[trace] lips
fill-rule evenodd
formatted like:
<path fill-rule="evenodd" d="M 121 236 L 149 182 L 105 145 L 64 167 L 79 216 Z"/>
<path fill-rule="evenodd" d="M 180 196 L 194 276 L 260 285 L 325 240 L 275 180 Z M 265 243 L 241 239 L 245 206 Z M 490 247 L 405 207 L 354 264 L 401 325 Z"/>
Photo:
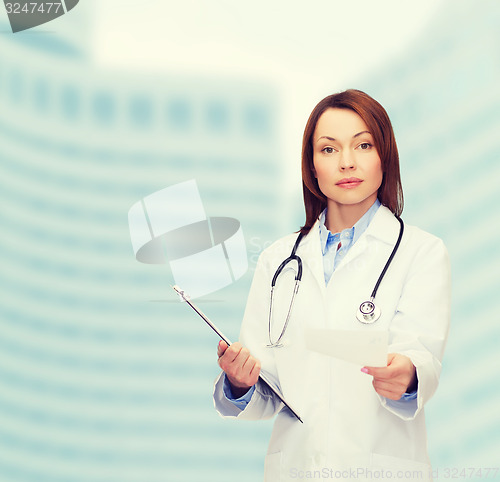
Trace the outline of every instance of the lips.
<path fill-rule="evenodd" d="M 363 181 L 358 178 L 353 177 L 349 178 L 346 178 L 342 179 L 335 184 L 338 186 L 344 188 L 351 188 L 359 186 Z"/>

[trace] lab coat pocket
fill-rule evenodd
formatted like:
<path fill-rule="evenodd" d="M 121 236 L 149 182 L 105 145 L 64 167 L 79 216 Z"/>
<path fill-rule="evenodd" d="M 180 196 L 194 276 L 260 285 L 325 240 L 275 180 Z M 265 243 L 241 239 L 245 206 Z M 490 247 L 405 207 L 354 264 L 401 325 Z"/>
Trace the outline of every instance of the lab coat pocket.
<path fill-rule="evenodd" d="M 408 459 L 401 458 L 373 453 L 372 456 L 372 464 L 371 464 L 373 472 L 378 471 L 383 472 L 383 478 L 389 478 L 394 481 L 402 481 L 406 482 L 419 481 L 428 481 L 432 480 L 431 473 L 431 467 L 429 464 Z"/>
<path fill-rule="evenodd" d="M 281 479 L 281 452 L 277 452 L 275 453 L 269 454 L 265 457 L 264 472 L 264 482 L 278 482 L 283 479 Z"/>

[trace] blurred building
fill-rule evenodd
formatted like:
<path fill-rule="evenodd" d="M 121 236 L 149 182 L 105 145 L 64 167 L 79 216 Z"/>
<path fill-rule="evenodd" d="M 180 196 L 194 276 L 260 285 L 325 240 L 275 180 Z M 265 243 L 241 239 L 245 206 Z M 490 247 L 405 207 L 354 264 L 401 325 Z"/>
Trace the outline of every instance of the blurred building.
<path fill-rule="evenodd" d="M 497 27 L 500 21 L 500 9 L 495 1 L 472 4 L 467 2 L 445 2 L 437 16 L 409 50 L 397 60 L 382 66 L 378 74 L 358 83 L 386 107 L 393 122 L 400 151 L 405 202 L 404 219 L 443 238 L 449 250 L 452 268 L 453 293 L 452 322 L 439 390 L 427 409 L 431 460 L 435 467 L 450 468 L 490 467 L 497 463 L 500 446 L 500 416 L 497 409 L 500 392 L 497 349 L 500 333 L 496 304 L 500 268 L 499 231 L 496 222 L 500 208 L 497 183 L 500 178 L 500 154 L 497 146 L 500 127 L 500 35 Z M 479 480 L 486 475 L 482 472 L 467 475 L 473 480 Z"/>
<path fill-rule="evenodd" d="M 72 33 L 67 24 L 61 34 L 33 31 L 0 37 L 0 480 L 5 481 L 199 481 L 220 480 L 222 453 L 226 471 L 242 470 L 241 481 L 258 480 L 262 468 L 268 425 L 235 428 L 217 416 L 211 402 L 212 382 L 218 372 L 215 355 L 217 338 L 169 289 L 172 278 L 167 265 L 144 265 L 135 261 L 128 233 L 127 213 L 132 204 L 154 191 L 195 177 L 208 215 L 238 218 L 248 242 L 250 269 L 244 279 L 199 303 L 230 337 L 236 339 L 256 256 L 280 229 L 278 179 L 277 94 L 275 87 L 252 80 L 183 76 L 173 72 L 164 76 L 127 72 L 108 72 L 94 67 L 85 53 L 89 37 L 80 26 Z M 73 22 L 69 15 L 56 22 Z M 70 14 L 79 23 L 77 8 Z"/>

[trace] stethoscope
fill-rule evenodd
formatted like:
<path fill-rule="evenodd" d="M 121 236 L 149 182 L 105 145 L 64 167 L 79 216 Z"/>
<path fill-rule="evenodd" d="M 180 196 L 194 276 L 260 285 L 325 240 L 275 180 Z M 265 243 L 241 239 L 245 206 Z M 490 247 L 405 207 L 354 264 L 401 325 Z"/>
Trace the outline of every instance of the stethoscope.
<path fill-rule="evenodd" d="M 270 306 L 269 313 L 269 343 L 266 347 L 275 348 L 284 346 L 281 341 L 286 331 L 290 318 L 294 303 L 300 284 L 302 277 L 302 261 L 296 252 L 304 234 L 300 233 L 297 238 L 291 252 L 290 256 L 281 263 L 274 274 L 271 284 Z M 277 279 L 287 265 L 287 264 L 293 261 L 297 261 L 297 272 L 295 278 L 295 283 L 288 311 L 283 328 L 277 340 L 273 343 L 271 334 L 272 322 L 273 296 Z M 364 324 L 370 324 L 375 322 L 381 317 L 381 310 L 375 303 L 375 297 L 381 282 L 385 275 L 399 247 L 404 231 L 404 224 L 402 220 L 399 216 L 395 215 L 396 219 L 399 221 L 400 227 L 398 238 L 392 251 L 377 281 L 369 299 L 361 303 L 357 311 L 356 316 L 357 320 Z"/>

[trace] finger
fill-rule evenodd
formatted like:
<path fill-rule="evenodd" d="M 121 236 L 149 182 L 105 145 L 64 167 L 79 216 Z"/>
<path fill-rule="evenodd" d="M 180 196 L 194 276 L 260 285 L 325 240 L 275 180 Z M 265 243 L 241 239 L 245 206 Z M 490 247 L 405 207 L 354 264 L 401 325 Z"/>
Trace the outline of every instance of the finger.
<path fill-rule="evenodd" d="M 372 384 L 376 392 L 380 395 L 393 400 L 399 400 L 404 392 L 403 388 L 401 386 L 397 386 L 390 384 L 386 382 L 379 382 L 374 379 Z"/>
<path fill-rule="evenodd" d="M 249 375 L 255 378 L 255 381 L 257 381 L 258 377 L 259 377 L 261 368 L 261 364 L 259 360 L 256 360 L 256 362 L 253 367 Z"/>
<path fill-rule="evenodd" d="M 250 352 L 239 343 L 236 343 L 229 346 L 229 347 L 221 358 L 219 358 L 219 366 L 231 377 L 241 383 L 248 375 L 251 369 L 251 365 L 246 369 L 244 369 L 244 365 L 250 357 Z"/>
<path fill-rule="evenodd" d="M 218 345 L 217 354 L 219 358 L 224 354 L 228 347 L 228 345 L 222 340 L 220 340 Z"/>
<path fill-rule="evenodd" d="M 390 354 L 389 357 L 391 357 L 388 367 L 392 370 L 392 377 L 400 379 L 402 383 L 408 385 L 415 375 L 416 370 L 410 358 L 404 355 L 398 354 Z"/>
<path fill-rule="evenodd" d="M 242 347 L 237 356 L 233 362 L 234 366 L 238 367 L 239 370 L 246 374 L 250 372 L 251 366 L 247 366 L 245 369 L 245 364 L 250 360 L 254 358 L 253 357 L 252 358 L 248 349 L 244 347 Z"/>
<path fill-rule="evenodd" d="M 242 379 L 249 385 L 254 385 L 257 381 L 259 376 L 260 370 L 260 362 L 255 358 L 250 356 L 242 368 L 241 375 Z"/>
<path fill-rule="evenodd" d="M 380 395 L 386 398 L 393 400 L 400 400 L 402 394 L 397 393 L 390 391 L 380 389 L 376 389 L 376 392 Z"/>
<path fill-rule="evenodd" d="M 373 376 L 374 378 L 387 380 L 391 379 L 393 375 L 392 373 L 392 369 L 388 367 L 363 367 L 361 370 L 362 372 L 367 374 Z"/>
<path fill-rule="evenodd" d="M 232 363 L 235 361 L 243 347 L 240 342 L 236 342 L 232 344 L 226 349 L 226 350 L 223 356 L 228 363 Z"/>
<path fill-rule="evenodd" d="M 250 377 L 252 372 L 254 369 L 256 364 L 259 363 L 259 360 L 250 355 L 249 351 L 248 353 L 248 357 L 243 364 L 241 368 L 243 373 L 247 376 Z M 246 355 L 247 354 L 242 351 L 242 356 Z"/>
<path fill-rule="evenodd" d="M 260 363 L 257 359 L 256 362 L 253 367 L 249 375 L 249 379 L 250 385 L 255 385 L 257 382 L 259 378 L 261 367 Z"/>
<path fill-rule="evenodd" d="M 389 366 L 393 363 L 395 359 L 397 354 L 395 353 L 389 353 L 387 357 L 387 366 Z"/>
<path fill-rule="evenodd" d="M 396 394 L 399 394 L 399 398 L 405 391 L 406 386 L 402 383 L 398 382 L 397 383 L 393 382 L 382 381 L 374 379 L 372 383 L 373 386 L 377 392 L 381 390 L 389 392 Z"/>
<path fill-rule="evenodd" d="M 401 368 L 395 353 L 390 353 L 387 357 L 387 367 L 370 367 L 366 366 L 361 369 L 362 372 L 371 375 L 376 378 L 381 379 L 391 379 L 400 372 Z"/>
<path fill-rule="evenodd" d="M 253 385 L 257 382 L 260 369 L 254 369 L 257 364 L 259 363 L 258 360 L 250 356 L 245 362 L 243 368 L 236 363 L 231 364 L 224 370 L 229 378 L 232 384 L 238 387 L 249 387 Z"/>

